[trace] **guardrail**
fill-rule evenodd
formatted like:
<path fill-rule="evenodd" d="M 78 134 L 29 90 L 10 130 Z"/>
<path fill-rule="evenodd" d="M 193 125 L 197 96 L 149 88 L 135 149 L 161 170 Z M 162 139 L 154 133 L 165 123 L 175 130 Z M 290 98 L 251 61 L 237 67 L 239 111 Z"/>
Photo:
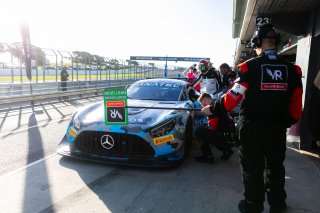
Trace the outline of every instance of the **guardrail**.
<path fill-rule="evenodd" d="M 82 89 L 74 91 L 59 92 L 55 92 L 43 94 L 28 95 L 15 97 L 11 97 L 0 99 L 0 105 L 2 104 L 6 104 L 19 102 L 30 101 L 40 100 L 42 99 L 57 98 L 67 96 L 81 95 L 84 94 L 95 93 L 102 92 L 107 87 L 102 87 L 104 88 L 100 88 Z M 111 88 L 118 88 L 121 86 L 115 86 L 113 87 L 108 87 Z"/>
<path fill-rule="evenodd" d="M 0 104 L 12 103 L 26 101 L 31 101 L 50 98 L 78 95 L 84 94 L 101 92 L 107 88 L 115 88 L 124 86 L 132 83 L 138 79 L 125 80 L 101 81 L 78 81 L 68 82 L 68 86 L 67 91 L 61 91 L 60 82 L 31 83 L 27 83 L 10 85 L 0 84 Z"/>

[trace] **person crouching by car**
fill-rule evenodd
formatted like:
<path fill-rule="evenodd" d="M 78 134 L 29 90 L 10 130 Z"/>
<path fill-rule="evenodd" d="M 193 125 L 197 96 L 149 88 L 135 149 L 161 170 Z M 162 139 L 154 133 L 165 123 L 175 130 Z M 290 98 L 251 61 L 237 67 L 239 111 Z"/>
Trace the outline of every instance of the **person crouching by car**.
<path fill-rule="evenodd" d="M 235 152 L 231 149 L 233 145 L 229 144 L 223 134 L 219 134 L 218 129 L 219 116 L 217 114 L 213 114 L 208 117 L 208 124 L 200 126 L 195 132 L 195 136 L 197 141 L 199 141 L 202 155 L 195 158 L 195 160 L 202 163 L 206 163 L 213 164 L 214 162 L 214 156 L 209 144 L 212 144 L 219 150 L 223 153 L 220 158 L 224 160 L 228 160 L 232 155 Z M 211 95 L 207 93 L 202 93 L 198 99 L 198 100 L 202 107 L 211 105 L 213 101 Z"/>

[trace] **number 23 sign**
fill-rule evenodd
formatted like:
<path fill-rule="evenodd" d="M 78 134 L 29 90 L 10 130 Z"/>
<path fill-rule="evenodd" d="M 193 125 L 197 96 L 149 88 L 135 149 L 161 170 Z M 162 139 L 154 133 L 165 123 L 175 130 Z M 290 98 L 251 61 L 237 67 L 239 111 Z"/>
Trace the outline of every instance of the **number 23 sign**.
<path fill-rule="evenodd" d="M 271 18 L 267 17 L 257 17 L 256 20 L 256 27 L 258 27 L 262 25 L 263 24 L 271 23 Z"/>

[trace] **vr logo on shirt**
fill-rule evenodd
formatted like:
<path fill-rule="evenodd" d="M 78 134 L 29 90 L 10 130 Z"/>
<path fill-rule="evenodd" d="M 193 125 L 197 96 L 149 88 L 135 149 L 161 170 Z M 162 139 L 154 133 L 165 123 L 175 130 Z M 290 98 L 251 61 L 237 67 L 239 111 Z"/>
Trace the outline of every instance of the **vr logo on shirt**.
<path fill-rule="evenodd" d="M 261 90 L 276 90 L 287 91 L 288 85 L 288 70 L 286 65 L 277 65 L 265 64 L 261 66 L 262 70 L 261 83 Z"/>
<path fill-rule="evenodd" d="M 276 70 L 273 72 L 267 68 L 266 70 L 267 70 L 268 75 L 272 77 L 273 80 L 278 80 L 278 79 L 282 80 L 282 72 L 280 70 Z"/>

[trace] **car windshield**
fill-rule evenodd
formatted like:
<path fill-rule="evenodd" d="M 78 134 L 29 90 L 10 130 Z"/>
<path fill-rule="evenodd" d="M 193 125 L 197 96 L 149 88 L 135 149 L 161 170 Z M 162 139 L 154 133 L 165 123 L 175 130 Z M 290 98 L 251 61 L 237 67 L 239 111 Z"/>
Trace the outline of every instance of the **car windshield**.
<path fill-rule="evenodd" d="M 177 84 L 167 83 L 141 82 L 137 82 L 130 86 L 127 92 L 128 96 L 129 99 L 146 100 L 151 100 L 170 101 L 178 101 L 181 92 L 182 86 L 183 85 Z"/>

